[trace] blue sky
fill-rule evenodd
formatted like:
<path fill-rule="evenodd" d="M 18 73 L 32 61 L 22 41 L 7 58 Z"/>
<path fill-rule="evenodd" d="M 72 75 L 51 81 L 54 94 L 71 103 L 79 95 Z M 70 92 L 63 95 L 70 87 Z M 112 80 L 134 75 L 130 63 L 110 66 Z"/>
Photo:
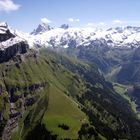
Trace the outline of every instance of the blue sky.
<path fill-rule="evenodd" d="M 33 30 L 41 21 L 46 22 L 53 26 L 57 27 L 64 23 L 68 23 L 72 26 L 80 27 L 87 26 L 97 26 L 102 27 L 117 26 L 121 26 L 130 25 L 139 26 L 140 24 L 140 0 L 0 0 L 0 21 L 7 21 L 9 25 L 20 30 L 26 31 L 29 32 Z"/>

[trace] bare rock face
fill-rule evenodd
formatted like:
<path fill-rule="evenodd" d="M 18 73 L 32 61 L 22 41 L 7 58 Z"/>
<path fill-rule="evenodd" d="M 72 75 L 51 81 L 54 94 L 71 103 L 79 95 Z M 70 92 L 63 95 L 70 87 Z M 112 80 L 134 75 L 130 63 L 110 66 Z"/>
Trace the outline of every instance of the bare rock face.
<path fill-rule="evenodd" d="M 49 27 L 51 26 L 45 23 L 41 23 L 43 24 L 39 24 L 37 28 L 33 30 L 35 31 L 31 32 L 31 35 L 35 35 L 42 34 L 44 32 L 49 31 L 53 28 Z"/>
<path fill-rule="evenodd" d="M 29 48 L 29 46 L 26 41 L 22 39 L 14 34 L 12 32 L 8 26 L 7 23 L 3 23 L 5 22 L 1 23 L 0 24 L 0 63 L 6 62 L 7 61 L 11 59 L 18 54 L 22 54 L 26 53 Z"/>
<path fill-rule="evenodd" d="M 14 37 L 16 36 L 12 34 L 9 29 L 7 23 L 3 22 L 4 23 L 0 23 L 0 42 L 5 41 L 13 37 Z"/>
<path fill-rule="evenodd" d="M 13 46 L 9 46 L 4 49 L 1 50 L 0 48 L 0 63 L 5 62 L 9 60 L 18 54 L 22 54 L 26 53 L 29 47 L 27 43 L 24 41 L 18 43 L 16 44 L 11 45 Z"/>
<path fill-rule="evenodd" d="M 0 42 L 5 41 L 8 39 L 11 39 L 9 38 L 14 37 L 14 35 L 9 32 L 11 31 L 7 30 L 5 34 L 1 34 L 0 32 Z"/>

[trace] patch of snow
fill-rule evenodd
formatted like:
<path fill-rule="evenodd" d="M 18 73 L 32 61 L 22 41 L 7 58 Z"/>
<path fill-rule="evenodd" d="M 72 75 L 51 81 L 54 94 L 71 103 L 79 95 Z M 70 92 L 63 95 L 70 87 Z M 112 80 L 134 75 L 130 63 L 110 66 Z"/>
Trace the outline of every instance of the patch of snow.
<path fill-rule="evenodd" d="M 15 38 L 11 38 L 7 40 L 0 43 L 0 50 L 4 50 L 5 49 L 18 43 L 24 41 L 22 39 L 18 37 L 13 37 Z"/>

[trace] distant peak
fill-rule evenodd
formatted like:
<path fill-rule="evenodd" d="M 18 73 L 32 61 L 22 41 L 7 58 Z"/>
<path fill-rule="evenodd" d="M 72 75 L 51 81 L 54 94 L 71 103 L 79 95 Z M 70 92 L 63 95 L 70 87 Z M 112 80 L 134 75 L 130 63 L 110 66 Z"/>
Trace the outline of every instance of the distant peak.
<path fill-rule="evenodd" d="M 68 29 L 69 27 L 69 25 L 67 24 L 62 24 L 60 28 L 64 29 Z"/>
<path fill-rule="evenodd" d="M 38 25 L 41 26 L 45 28 L 50 27 L 51 26 L 47 23 L 42 23 Z"/>
<path fill-rule="evenodd" d="M 6 22 L 1 22 L 0 25 L 0 42 L 2 42 L 14 37 L 16 36 L 11 32 L 10 28 Z"/>
<path fill-rule="evenodd" d="M 123 28 L 121 27 L 116 27 L 115 30 L 120 33 L 123 33 Z"/>
<path fill-rule="evenodd" d="M 41 34 L 54 28 L 49 27 L 51 26 L 46 23 L 41 23 L 41 25 L 40 23 L 36 29 L 34 29 L 34 31 L 30 34 L 34 35 Z"/>
<path fill-rule="evenodd" d="M 113 30 L 113 28 L 109 28 L 109 29 L 106 30 L 109 31 Z"/>
<path fill-rule="evenodd" d="M 8 26 L 7 22 L 0 22 L 0 27 L 2 27 L 7 28 Z"/>
<path fill-rule="evenodd" d="M 8 28 L 8 24 L 5 22 L 1 22 L 0 25 L 0 34 L 6 34 L 9 29 Z"/>
<path fill-rule="evenodd" d="M 128 26 L 125 28 L 130 29 L 135 28 L 131 26 Z"/>

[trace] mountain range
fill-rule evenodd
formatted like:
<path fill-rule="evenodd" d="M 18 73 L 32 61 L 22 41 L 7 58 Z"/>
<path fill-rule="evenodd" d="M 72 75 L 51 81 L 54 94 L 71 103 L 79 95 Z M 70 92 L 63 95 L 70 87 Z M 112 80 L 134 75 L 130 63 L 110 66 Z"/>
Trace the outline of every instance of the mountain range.
<path fill-rule="evenodd" d="M 0 24 L 1 29 L 1 33 L 8 28 L 10 29 L 10 30 L 13 34 L 18 36 L 23 39 L 27 40 L 30 44 L 34 45 L 38 45 L 48 47 L 59 47 L 66 48 L 70 47 L 71 42 L 73 42 L 75 43 L 75 47 L 83 46 L 87 46 L 98 40 L 100 42 L 105 43 L 103 44 L 113 48 L 129 48 L 138 47 L 140 42 L 140 27 L 134 27 L 130 26 L 124 27 L 119 27 L 106 29 L 102 29 L 90 27 L 80 28 L 69 27 L 69 25 L 65 24 L 58 28 L 53 28 L 49 25 L 45 23 L 43 23 L 39 24 L 37 28 L 33 31 L 30 33 L 26 33 L 15 30 L 11 28 L 7 25 L 8 24 L 4 22 Z"/>
<path fill-rule="evenodd" d="M 58 28 L 53 28 L 46 24 L 42 23 L 30 33 L 24 33 L 10 27 L 7 23 L 0 23 L 0 109 L 0 138 L 4 140 L 22 140 L 69 139 L 78 139 L 82 140 L 86 139 L 93 140 L 113 140 L 115 139 L 140 140 L 140 105 L 139 101 L 140 85 L 140 27 L 133 27 L 131 26 L 106 29 L 90 28 L 92 27 L 79 28 L 69 27 L 69 25 L 65 24 Z"/>
<path fill-rule="evenodd" d="M 48 25 L 44 25 L 44 23 L 42 23 L 34 30 L 34 34 L 32 32 L 30 37 L 33 39 L 33 42 L 39 45 L 43 45 L 47 47 L 49 46 L 52 47 L 61 47 L 65 48 L 70 47 L 71 41 L 75 42 L 75 47 L 78 47 L 82 45 L 84 46 L 88 46 L 90 44 L 94 41 L 98 40 L 106 44 L 110 47 L 121 47 L 121 48 L 125 47 L 129 48 L 136 47 L 139 45 L 140 41 L 140 27 L 131 27 L 133 26 L 121 27 L 112 28 L 105 30 L 107 29 L 102 29 L 94 28 L 90 27 L 80 28 L 69 27 L 68 25 L 64 24 L 59 28 L 52 28 Z M 35 35 L 36 36 L 31 36 L 34 35 Z"/>

